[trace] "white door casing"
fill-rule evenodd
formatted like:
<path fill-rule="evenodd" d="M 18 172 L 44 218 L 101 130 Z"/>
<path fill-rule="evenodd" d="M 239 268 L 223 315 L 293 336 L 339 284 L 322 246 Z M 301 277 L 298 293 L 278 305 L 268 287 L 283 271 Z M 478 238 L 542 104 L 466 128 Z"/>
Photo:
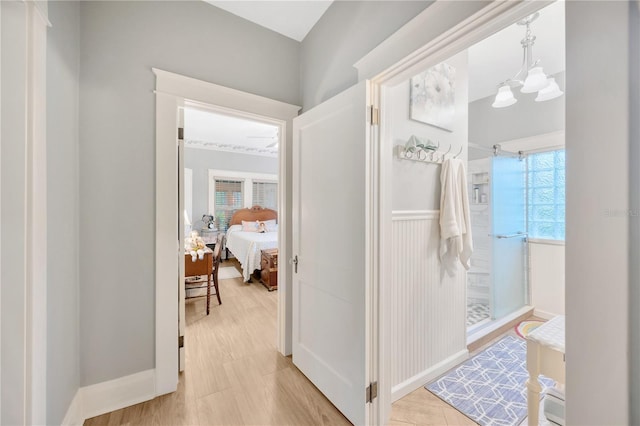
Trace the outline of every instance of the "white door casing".
<path fill-rule="evenodd" d="M 373 191 L 379 197 L 376 209 L 378 226 L 374 226 L 374 236 L 373 247 L 379 247 L 379 252 L 376 256 L 378 267 L 372 283 L 372 288 L 379 288 L 378 314 L 374 322 L 380 325 L 376 345 L 379 350 L 372 355 L 379 355 L 377 375 L 379 383 L 379 397 L 378 408 L 375 412 L 380 424 L 388 423 L 391 411 L 391 364 L 389 344 L 392 331 L 389 327 L 391 309 L 385 297 L 385 284 L 393 281 L 392 269 L 388 261 L 392 256 L 390 243 L 392 234 L 392 167 L 393 129 L 389 127 L 390 104 L 385 95 L 386 90 L 443 61 L 554 1 L 537 1 L 489 2 L 470 16 L 459 2 L 435 2 L 368 53 L 354 65 L 358 70 L 358 80 L 371 79 L 372 105 L 380 110 L 379 143 L 372 155 L 374 164 L 378 165 L 378 173 L 373 182 Z M 436 28 L 443 22 L 452 22 L 440 34 L 425 32 L 424 28 Z M 399 59 L 399 53 L 406 52 L 410 46 L 420 46 Z"/>
<path fill-rule="evenodd" d="M 155 354 L 156 396 L 176 391 L 178 380 L 178 352 L 175 348 L 179 333 L 177 320 L 179 300 L 176 296 L 175 281 L 179 273 L 175 255 L 178 236 L 178 201 L 177 148 L 178 108 L 184 105 L 185 100 L 210 106 L 236 113 L 243 113 L 250 117 L 275 124 L 280 128 L 281 142 L 279 164 L 279 241 L 290 242 L 291 234 L 288 222 L 291 209 L 287 188 L 291 184 L 286 172 L 290 159 L 292 118 L 297 115 L 300 107 L 154 68 L 156 79 L 156 231 L 155 248 L 156 252 L 155 291 L 156 312 L 155 325 L 156 341 Z M 285 263 L 278 269 L 278 350 L 286 355 L 290 354 L 291 304 L 291 294 L 288 290 L 290 266 Z M 280 247 L 280 257 L 287 259 L 290 243 Z"/>
<path fill-rule="evenodd" d="M 365 394 L 369 381 L 370 340 L 368 315 L 370 308 L 367 266 L 367 250 L 369 221 L 367 215 L 367 165 L 371 127 L 368 121 L 369 82 L 364 81 L 294 119 L 293 170 L 293 256 L 297 256 L 293 277 L 293 362 L 352 423 L 360 425 L 369 423 L 369 408 Z"/>
<path fill-rule="evenodd" d="M 47 417 L 47 247 L 41 243 L 47 236 L 46 75 L 47 30 L 49 26 L 47 1 L 2 2 L 3 38 L 2 54 L 3 118 L 3 155 L 5 159 L 2 171 L 4 185 L 1 200 L 3 208 L 3 233 L 2 272 L 3 330 L 2 337 L 3 367 L 0 379 L 0 422 L 6 423 L 45 424 Z M 30 260 L 36 257 L 41 260 L 35 262 Z"/>
<path fill-rule="evenodd" d="M 193 170 L 185 167 L 184 172 L 184 209 L 186 212 L 186 216 L 191 224 L 192 226 L 194 222 L 193 213 Z M 188 224 L 185 224 L 185 231 L 187 228 Z"/>
<path fill-rule="evenodd" d="M 178 340 L 178 359 L 179 371 L 184 371 L 185 367 L 185 329 L 186 331 L 185 306 L 186 291 L 185 284 L 185 265 L 184 261 L 185 251 L 184 247 L 185 237 L 185 217 L 184 213 L 185 209 L 185 193 L 186 189 L 184 159 L 184 108 L 178 108 L 178 115 L 179 126 L 178 133 L 178 162 L 177 166 L 178 182 L 178 221 L 177 225 L 178 231 L 178 269 L 179 273 L 177 278 L 179 307 L 178 324 L 179 337 Z"/>

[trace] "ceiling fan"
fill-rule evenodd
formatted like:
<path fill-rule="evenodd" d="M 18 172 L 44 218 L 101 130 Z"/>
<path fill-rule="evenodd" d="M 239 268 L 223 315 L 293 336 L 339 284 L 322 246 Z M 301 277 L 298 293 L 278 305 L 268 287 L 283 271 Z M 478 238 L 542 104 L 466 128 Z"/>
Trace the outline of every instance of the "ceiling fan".
<path fill-rule="evenodd" d="M 248 139 L 267 139 L 274 140 L 274 142 L 266 146 L 266 148 L 269 148 L 278 147 L 279 139 L 279 135 L 277 134 L 273 136 L 247 136 Z"/>

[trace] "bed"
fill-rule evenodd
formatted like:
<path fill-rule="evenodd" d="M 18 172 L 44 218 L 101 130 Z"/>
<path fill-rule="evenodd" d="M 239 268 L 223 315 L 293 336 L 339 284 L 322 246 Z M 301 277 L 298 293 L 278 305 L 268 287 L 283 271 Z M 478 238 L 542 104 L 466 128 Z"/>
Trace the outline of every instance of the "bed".
<path fill-rule="evenodd" d="M 259 206 L 239 210 L 235 212 L 230 221 L 226 236 L 226 247 L 236 258 L 240 263 L 242 267 L 244 280 L 249 281 L 252 273 L 257 269 L 260 269 L 261 254 L 261 250 L 276 248 L 278 247 L 277 233 L 277 212 L 271 209 L 264 208 Z M 263 227 L 265 232 L 258 232 L 260 223 L 264 223 Z M 251 224 L 255 224 L 255 229 L 249 230 Z"/>

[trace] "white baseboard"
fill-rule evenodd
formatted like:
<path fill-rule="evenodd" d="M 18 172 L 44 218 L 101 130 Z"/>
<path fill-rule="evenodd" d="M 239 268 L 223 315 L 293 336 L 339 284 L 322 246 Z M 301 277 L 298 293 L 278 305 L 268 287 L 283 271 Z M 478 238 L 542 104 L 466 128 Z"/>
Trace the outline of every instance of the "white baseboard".
<path fill-rule="evenodd" d="M 458 352 L 426 370 L 412 377 L 397 385 L 392 387 L 391 394 L 392 403 L 396 401 L 417 389 L 423 386 L 430 381 L 436 378 L 452 368 L 468 359 L 469 353 L 467 349 Z"/>
<path fill-rule="evenodd" d="M 151 369 L 123 377 L 80 388 L 73 399 L 61 425 L 68 426 L 82 425 L 85 420 L 103 414 L 153 399 L 156 395 L 155 382 L 155 370 Z"/>
<path fill-rule="evenodd" d="M 549 320 L 560 314 L 556 314 L 541 310 L 537 309 L 534 309 L 534 316 L 547 320 Z"/>
<path fill-rule="evenodd" d="M 82 402 L 82 390 L 80 387 L 77 391 L 73 399 L 61 424 L 63 426 L 82 426 L 84 422 L 85 418 L 83 415 Z"/>

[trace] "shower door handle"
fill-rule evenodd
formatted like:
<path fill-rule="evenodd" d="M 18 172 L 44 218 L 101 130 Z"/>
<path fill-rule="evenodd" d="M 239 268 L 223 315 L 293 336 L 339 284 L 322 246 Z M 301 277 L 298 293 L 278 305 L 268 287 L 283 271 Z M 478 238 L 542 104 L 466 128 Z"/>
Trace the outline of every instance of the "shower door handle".
<path fill-rule="evenodd" d="M 502 235 L 495 235 L 496 238 L 500 239 L 504 239 L 520 237 L 527 237 L 527 233 L 522 232 L 518 232 L 518 233 Z"/>

